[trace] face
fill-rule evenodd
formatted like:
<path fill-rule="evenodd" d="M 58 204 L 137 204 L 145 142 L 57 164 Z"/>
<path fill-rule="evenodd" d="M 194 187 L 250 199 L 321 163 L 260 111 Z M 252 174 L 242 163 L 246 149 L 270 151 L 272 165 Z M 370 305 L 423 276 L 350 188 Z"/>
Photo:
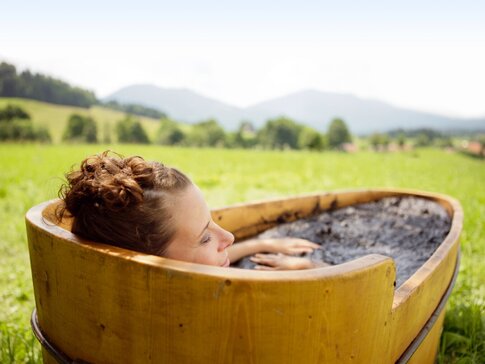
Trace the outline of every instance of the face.
<path fill-rule="evenodd" d="M 234 236 L 229 232 L 223 229 L 212 220 L 209 209 L 198 187 L 194 185 L 190 185 L 182 191 L 175 194 L 170 207 L 175 228 L 175 233 L 174 237 L 166 249 L 164 256 L 168 258 L 202 264 L 227 267 L 230 263 L 226 249 L 234 242 Z"/>

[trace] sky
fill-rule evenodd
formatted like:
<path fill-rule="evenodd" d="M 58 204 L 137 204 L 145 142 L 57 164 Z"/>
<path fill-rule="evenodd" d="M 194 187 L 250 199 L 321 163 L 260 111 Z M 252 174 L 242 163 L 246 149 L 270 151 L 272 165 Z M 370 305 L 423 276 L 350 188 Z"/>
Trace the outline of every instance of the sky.
<path fill-rule="evenodd" d="M 147 83 L 166 88 L 186 88 L 232 105 L 243 107 L 305 89 L 351 94 L 364 98 L 381 100 L 400 107 L 458 117 L 485 117 L 485 1 L 365 1 L 233 1 L 96 1 L 88 0 L 76 3 L 46 0 L 41 2 L 37 1 L 10 2 L 2 7 L 2 21 L 0 25 L 0 60 L 15 64 L 19 68 L 44 73 L 94 91 L 98 97 L 104 97 L 127 85 Z"/>

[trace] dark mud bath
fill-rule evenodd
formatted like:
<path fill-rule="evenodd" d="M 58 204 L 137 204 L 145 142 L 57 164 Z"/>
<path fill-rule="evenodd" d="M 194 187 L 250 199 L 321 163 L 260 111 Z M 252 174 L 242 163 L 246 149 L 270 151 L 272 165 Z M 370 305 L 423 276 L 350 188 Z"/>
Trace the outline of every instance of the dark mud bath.
<path fill-rule="evenodd" d="M 256 236 L 266 238 L 296 237 L 309 240 L 321 245 L 321 248 L 302 255 L 316 261 L 323 261 L 332 265 L 339 264 L 370 254 L 379 254 L 392 257 L 395 262 L 397 271 L 396 286 L 398 287 L 408 279 L 433 253 L 445 238 L 451 228 L 451 220 L 444 208 L 437 203 L 427 199 L 412 197 L 390 197 L 374 202 L 355 205 L 335 210 L 326 211 L 308 218 L 298 220 L 293 222 L 281 224 Z M 256 264 L 245 258 L 232 266 L 241 268 L 252 269 Z"/>

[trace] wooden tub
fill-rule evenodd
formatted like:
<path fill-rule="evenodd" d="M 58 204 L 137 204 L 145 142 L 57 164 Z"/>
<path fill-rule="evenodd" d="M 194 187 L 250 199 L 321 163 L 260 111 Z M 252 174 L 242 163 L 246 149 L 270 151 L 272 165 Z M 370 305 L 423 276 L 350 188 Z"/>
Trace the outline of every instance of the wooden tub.
<path fill-rule="evenodd" d="M 451 231 L 428 261 L 400 287 L 395 288 L 395 267 L 392 258 L 379 255 L 369 255 L 341 265 L 310 270 L 270 272 L 206 266 L 167 259 L 82 240 L 69 231 L 70 220 L 55 224 L 53 212 L 59 200 L 42 203 L 28 211 L 26 219 L 36 306 L 32 319 L 34 331 L 43 344 L 43 362 L 70 362 L 78 360 L 96 363 L 390 363 L 398 362 L 432 363 L 435 357 L 443 322 L 445 304 L 458 270 L 459 237 L 462 227 L 463 213 L 458 201 L 446 196 L 416 191 L 379 189 L 316 194 L 232 206 L 212 211 L 214 220 L 240 239 L 254 235 L 279 223 L 302 218 L 319 211 L 372 201 L 391 196 L 419 196 L 434 200 L 446 209 L 452 219 Z"/>

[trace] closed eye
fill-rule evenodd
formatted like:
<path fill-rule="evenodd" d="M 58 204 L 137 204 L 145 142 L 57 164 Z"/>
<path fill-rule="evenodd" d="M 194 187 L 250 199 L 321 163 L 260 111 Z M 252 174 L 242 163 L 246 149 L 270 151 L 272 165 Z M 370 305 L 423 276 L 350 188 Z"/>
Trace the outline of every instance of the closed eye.
<path fill-rule="evenodd" d="M 201 245 L 209 243 L 211 240 L 211 235 L 208 235 L 202 239 L 200 243 Z"/>

